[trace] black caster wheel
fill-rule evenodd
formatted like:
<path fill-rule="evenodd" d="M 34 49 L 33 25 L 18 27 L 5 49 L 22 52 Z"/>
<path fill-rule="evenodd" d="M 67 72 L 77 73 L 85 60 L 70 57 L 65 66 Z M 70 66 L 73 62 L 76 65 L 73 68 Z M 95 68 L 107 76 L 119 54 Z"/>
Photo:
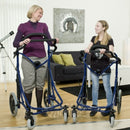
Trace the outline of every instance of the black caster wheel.
<path fill-rule="evenodd" d="M 43 99 L 45 107 L 49 107 L 54 106 L 54 101 L 50 99 L 50 103 L 49 104 L 48 93 L 48 89 L 45 89 L 44 94 L 43 92 L 43 96 L 44 100 Z"/>
<path fill-rule="evenodd" d="M 31 117 L 27 120 L 27 124 L 28 130 L 32 130 L 35 126 L 35 120 L 33 116 L 29 116 Z"/>
<path fill-rule="evenodd" d="M 87 103 L 87 98 L 85 97 L 83 97 L 81 102 L 82 102 L 83 105 L 86 105 Z"/>
<path fill-rule="evenodd" d="M 86 97 L 82 97 L 80 101 L 80 104 L 85 105 L 87 104 L 87 98 Z M 84 108 L 84 106 L 81 106 L 81 108 Z"/>
<path fill-rule="evenodd" d="M 117 111 L 119 115 L 121 110 L 122 97 L 122 91 L 121 88 L 118 92 L 117 105 Z"/>
<path fill-rule="evenodd" d="M 14 93 L 12 93 L 14 92 L 10 93 L 9 100 L 9 104 L 11 113 L 14 118 L 17 114 L 18 108 L 17 99 Z"/>

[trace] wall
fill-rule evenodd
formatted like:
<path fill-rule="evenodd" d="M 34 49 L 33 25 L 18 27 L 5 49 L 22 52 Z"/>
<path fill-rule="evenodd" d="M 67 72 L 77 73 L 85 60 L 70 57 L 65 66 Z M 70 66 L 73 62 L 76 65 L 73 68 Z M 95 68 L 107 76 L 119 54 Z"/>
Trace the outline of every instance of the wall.
<path fill-rule="evenodd" d="M 90 40 L 93 35 L 95 35 L 94 28 L 96 23 L 99 19 L 103 19 L 107 20 L 110 26 L 108 33 L 113 37 L 115 45 L 115 50 L 122 59 L 123 55 L 123 45 L 126 40 L 130 37 L 130 1 L 128 0 L 75 0 L 65 0 L 67 1 L 61 0 L 54 0 L 56 1 L 49 0 L 45 1 L 41 0 L 20 0 L 22 1 L 16 0 L 0 0 L 0 17 L 1 15 L 0 27 L 1 31 L 0 32 L 0 38 L 4 37 L 8 33 L 13 30 L 16 35 L 18 25 L 22 22 L 29 20 L 25 17 L 29 7 L 33 4 L 38 4 L 42 6 L 44 10 L 44 15 L 41 21 L 43 21 L 47 23 L 49 27 L 50 32 L 53 38 L 53 8 L 59 8 L 80 9 L 85 9 L 85 41 L 84 43 L 80 43 L 72 44 L 71 43 L 65 44 L 57 44 L 58 50 L 56 51 L 69 50 L 80 50 L 84 49 L 88 45 Z M 3 72 L 2 64 L 3 60 L 4 59 L 5 59 L 4 68 L 5 66 L 6 74 L 7 72 L 6 77 L 7 81 L 14 81 L 15 79 L 15 70 L 11 64 L 8 58 L 4 58 L 0 58 L 0 82 L 4 81 L 2 72 Z M 13 48 L 12 44 L 15 34 L 1 43 L 5 46 L 5 48 L 14 64 L 16 64 L 15 59 L 13 59 L 13 53 L 15 49 Z M 1 52 L 0 55 L 4 56 Z"/>

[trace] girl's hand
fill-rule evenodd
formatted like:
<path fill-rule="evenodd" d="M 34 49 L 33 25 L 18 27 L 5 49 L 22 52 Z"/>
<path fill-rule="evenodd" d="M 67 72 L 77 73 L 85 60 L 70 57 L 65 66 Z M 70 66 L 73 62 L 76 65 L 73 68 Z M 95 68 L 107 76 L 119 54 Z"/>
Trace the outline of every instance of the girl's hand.
<path fill-rule="evenodd" d="M 26 44 L 30 43 L 31 39 L 28 38 L 26 39 L 25 40 L 20 42 L 19 45 L 21 46 L 25 44 L 28 45 Z"/>
<path fill-rule="evenodd" d="M 84 51 L 85 53 L 89 53 L 89 49 L 87 47 Z"/>
<path fill-rule="evenodd" d="M 106 49 L 100 49 L 100 53 L 103 54 L 105 53 Z"/>

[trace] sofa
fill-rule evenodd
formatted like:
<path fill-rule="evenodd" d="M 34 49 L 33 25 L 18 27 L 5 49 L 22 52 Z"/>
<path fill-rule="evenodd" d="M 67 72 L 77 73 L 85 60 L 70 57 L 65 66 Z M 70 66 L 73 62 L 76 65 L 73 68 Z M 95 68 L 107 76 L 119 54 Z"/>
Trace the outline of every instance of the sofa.
<path fill-rule="evenodd" d="M 54 62 L 53 58 L 51 58 L 50 65 L 51 63 L 51 68 L 54 81 L 57 83 L 71 81 L 81 81 L 83 77 L 84 71 L 84 65 L 82 61 L 80 59 L 81 55 L 80 52 L 82 51 L 62 51 L 60 52 L 54 52 L 53 55 L 66 54 L 71 54 L 72 57 L 75 64 L 76 65 L 70 65 L 68 66 L 60 64 Z M 89 59 L 89 58 L 90 57 L 86 58 Z M 86 61 L 89 62 L 89 60 Z"/>

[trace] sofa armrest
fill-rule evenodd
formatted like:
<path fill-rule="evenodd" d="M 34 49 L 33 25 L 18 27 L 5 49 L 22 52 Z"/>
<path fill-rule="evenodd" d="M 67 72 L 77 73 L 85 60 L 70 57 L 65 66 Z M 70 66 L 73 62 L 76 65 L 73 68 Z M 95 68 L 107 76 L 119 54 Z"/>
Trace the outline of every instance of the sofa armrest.
<path fill-rule="evenodd" d="M 51 64 L 50 65 L 53 77 L 54 80 L 57 80 L 57 76 L 59 75 L 63 75 L 63 68 L 66 66 L 63 65 L 51 62 Z"/>

